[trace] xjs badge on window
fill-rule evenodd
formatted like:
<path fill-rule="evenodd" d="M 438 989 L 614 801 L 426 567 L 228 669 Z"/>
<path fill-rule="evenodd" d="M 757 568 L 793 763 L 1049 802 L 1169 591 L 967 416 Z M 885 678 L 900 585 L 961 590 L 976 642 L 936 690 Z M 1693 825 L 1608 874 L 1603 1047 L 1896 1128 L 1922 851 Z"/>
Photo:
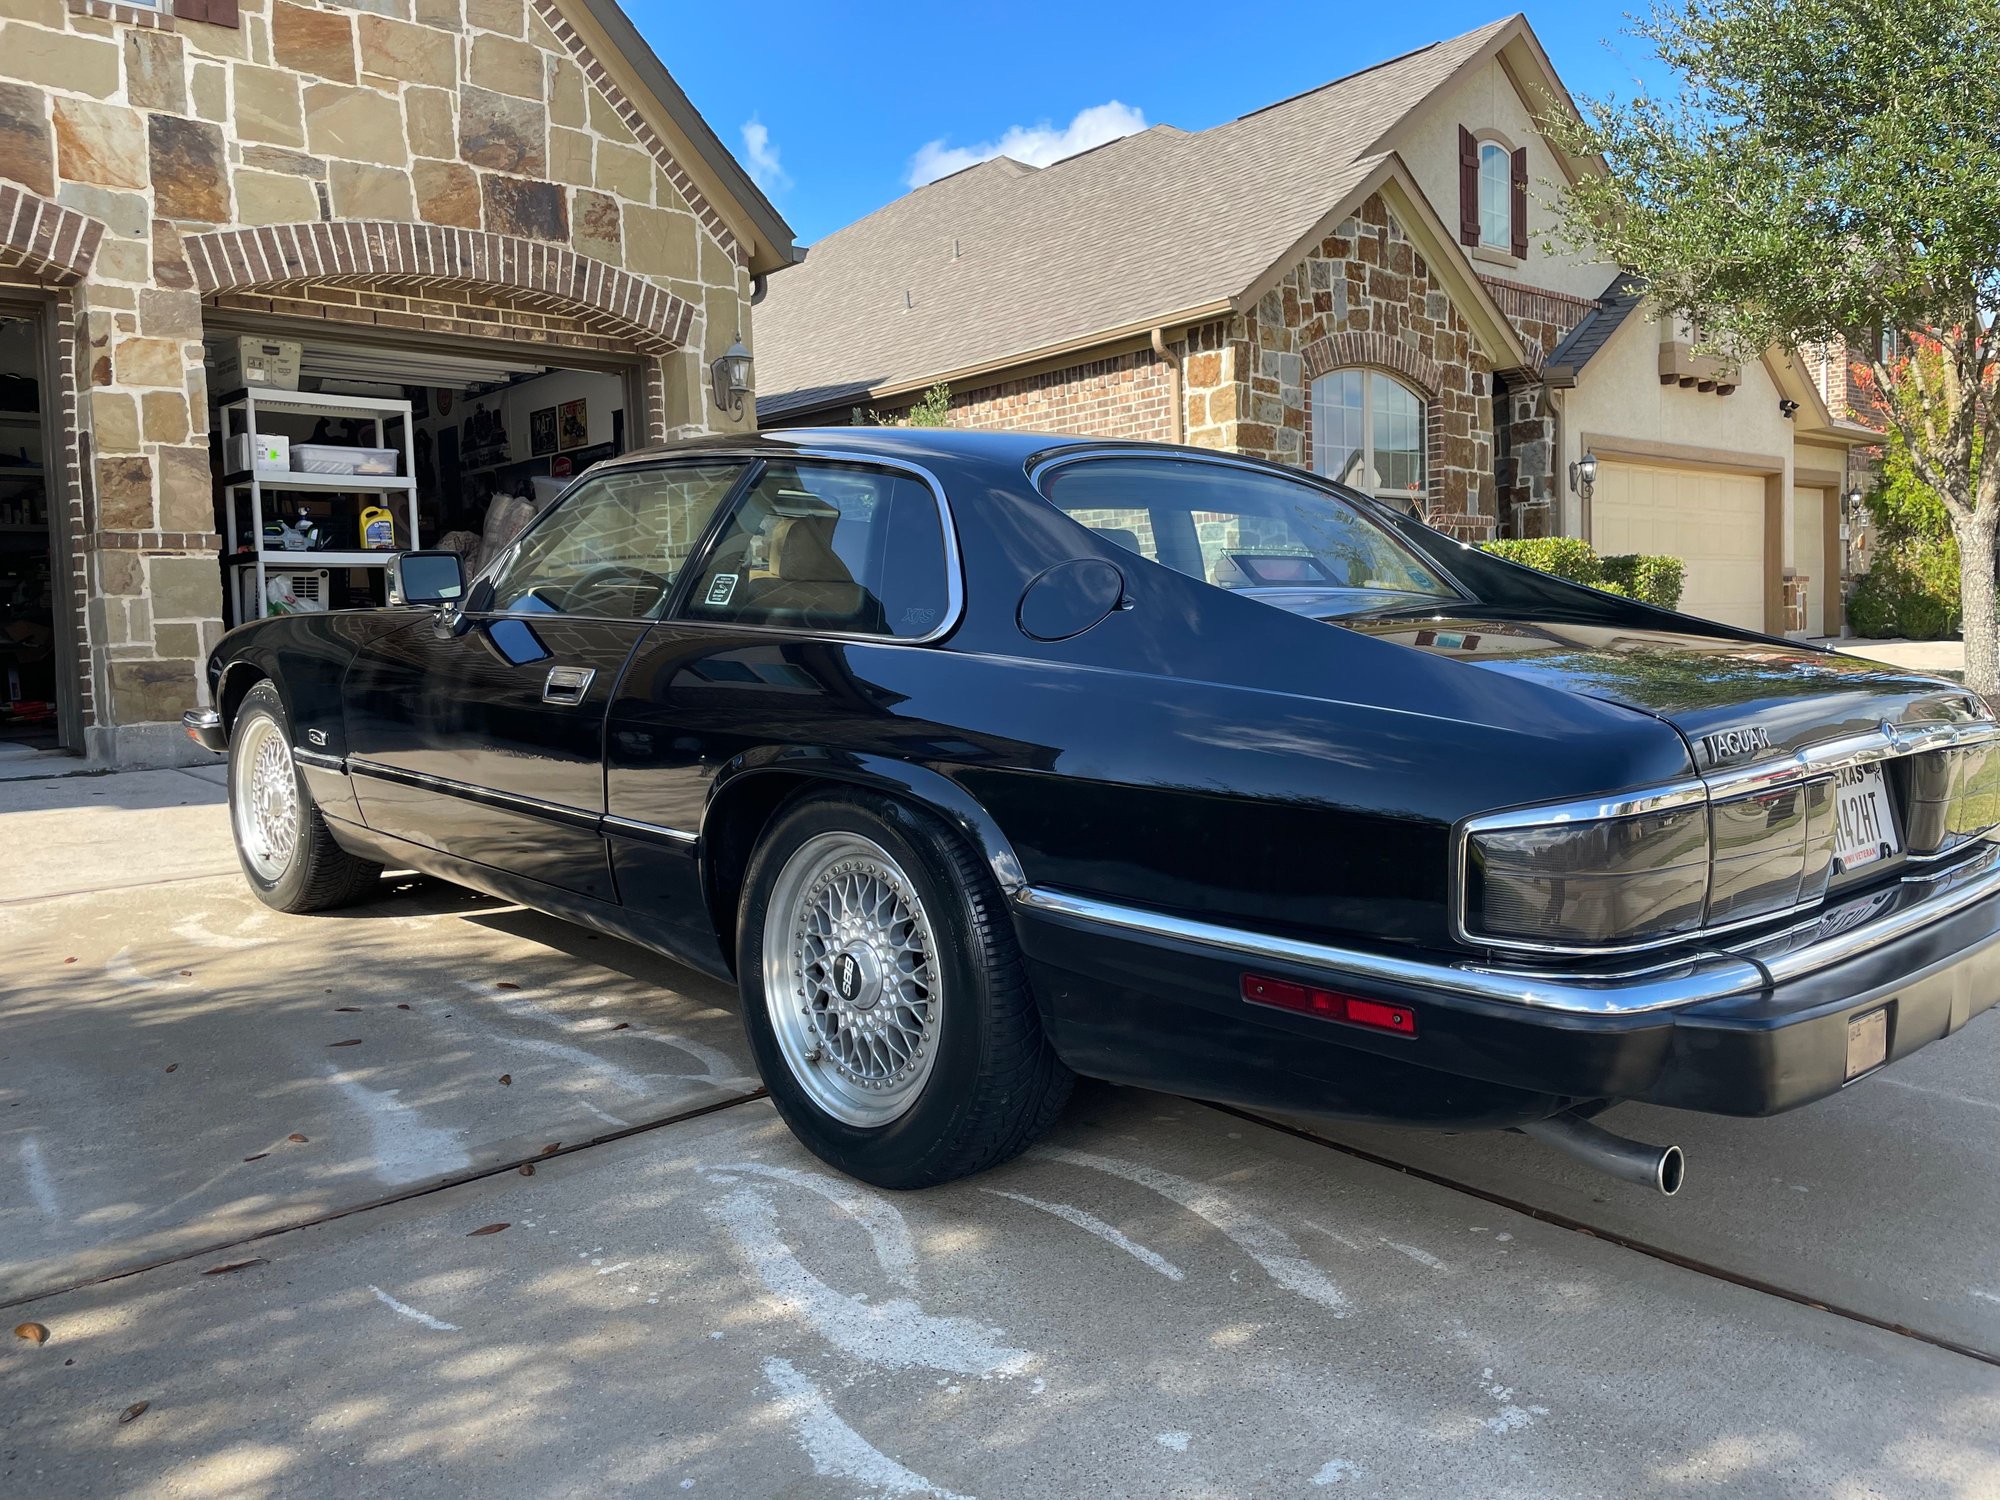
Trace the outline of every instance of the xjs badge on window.
<path fill-rule="evenodd" d="M 1767 730 L 1757 726 L 1744 726 L 1704 735 L 1699 744 L 1709 767 L 1727 761 L 1740 759 L 1773 747 Z"/>

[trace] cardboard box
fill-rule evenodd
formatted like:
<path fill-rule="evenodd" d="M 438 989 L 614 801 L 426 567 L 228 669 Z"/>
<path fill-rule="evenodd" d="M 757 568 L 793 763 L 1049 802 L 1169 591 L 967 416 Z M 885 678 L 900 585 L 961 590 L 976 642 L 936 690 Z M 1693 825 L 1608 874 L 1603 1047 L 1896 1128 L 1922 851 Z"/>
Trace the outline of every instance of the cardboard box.
<path fill-rule="evenodd" d="M 297 391 L 303 346 L 299 342 L 242 336 L 226 339 L 216 346 L 212 389 L 221 394 L 228 394 L 244 387 Z"/>

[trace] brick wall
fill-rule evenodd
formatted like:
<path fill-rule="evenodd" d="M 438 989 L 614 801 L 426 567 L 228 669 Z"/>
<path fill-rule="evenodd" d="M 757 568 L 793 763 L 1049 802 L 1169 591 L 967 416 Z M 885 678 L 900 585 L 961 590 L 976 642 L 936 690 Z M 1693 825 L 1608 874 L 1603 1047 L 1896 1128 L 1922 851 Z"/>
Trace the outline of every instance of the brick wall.
<path fill-rule="evenodd" d="M 78 336 L 71 445 L 78 485 L 69 537 L 84 614 L 85 707 L 93 730 L 165 724 L 196 698 L 197 660 L 221 629 L 202 337 L 205 307 L 644 355 L 653 437 L 730 425 L 703 399 L 706 360 L 751 327 L 743 252 L 727 223 L 552 0 L 367 0 L 366 6 L 242 0 L 239 26 L 218 26 L 96 0 L 5 0 L 0 5 L 0 190 L 64 206 L 102 233 L 89 276 L 72 293 Z M 372 238 L 341 278 L 274 257 L 212 266 L 201 247 L 256 248 L 227 232 L 285 225 L 288 246 L 358 223 L 425 227 Z M 401 253 L 473 244 L 495 246 L 491 286 L 432 276 Z M 685 310 L 685 317 L 609 318 L 586 296 L 614 273 Z M 559 251 L 568 280 L 535 282 L 520 266 L 553 264 Z M 44 246 L 3 261 L 35 276 Z M 114 733 L 97 745 L 107 759 L 126 759 Z M 640 336 L 646 327 L 674 334 L 651 347 Z"/>
<path fill-rule="evenodd" d="M 1174 371 L 1148 348 L 1042 373 L 952 392 L 951 426 L 982 430 L 1070 433 L 1117 439 L 1173 441 Z M 909 407 L 902 405 L 880 409 L 884 418 L 899 419 Z"/>

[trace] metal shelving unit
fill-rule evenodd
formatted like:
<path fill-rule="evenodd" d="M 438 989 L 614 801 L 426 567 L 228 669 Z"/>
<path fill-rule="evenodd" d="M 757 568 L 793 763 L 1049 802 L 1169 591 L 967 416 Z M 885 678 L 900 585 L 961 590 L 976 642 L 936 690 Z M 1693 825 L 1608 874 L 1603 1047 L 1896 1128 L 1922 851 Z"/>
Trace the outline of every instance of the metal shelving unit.
<path fill-rule="evenodd" d="M 404 497 L 408 538 L 414 547 L 418 538 L 418 513 L 415 480 L 406 472 L 400 475 L 331 474 L 253 469 L 228 473 L 222 477 L 226 547 L 233 566 L 255 567 L 255 599 L 261 612 L 267 599 L 268 573 L 274 570 L 368 568 L 385 570 L 394 552 L 354 549 L 299 551 L 265 546 L 265 521 L 282 518 L 265 510 L 265 497 L 298 494 Z M 236 391 L 219 402 L 220 429 L 225 456 L 235 436 L 259 434 L 259 414 L 356 419 L 373 422 L 375 448 L 397 449 L 402 470 L 411 468 L 407 448 L 412 430 L 412 403 L 402 400 L 253 388 Z M 243 530 L 238 517 L 246 499 L 254 562 L 234 564 Z M 387 441 L 388 426 L 400 418 L 402 447 Z"/>

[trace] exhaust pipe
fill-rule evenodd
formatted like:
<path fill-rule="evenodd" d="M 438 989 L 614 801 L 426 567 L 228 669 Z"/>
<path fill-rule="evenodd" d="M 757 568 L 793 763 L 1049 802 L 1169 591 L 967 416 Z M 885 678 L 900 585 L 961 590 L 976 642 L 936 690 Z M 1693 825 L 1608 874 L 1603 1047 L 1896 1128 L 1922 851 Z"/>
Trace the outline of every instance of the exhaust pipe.
<path fill-rule="evenodd" d="M 1685 1157 L 1679 1145 L 1656 1146 L 1619 1137 L 1572 1113 L 1564 1113 L 1518 1127 L 1524 1134 L 1564 1151 L 1598 1169 L 1620 1179 L 1655 1188 L 1666 1197 L 1678 1193 L 1685 1176 Z"/>

